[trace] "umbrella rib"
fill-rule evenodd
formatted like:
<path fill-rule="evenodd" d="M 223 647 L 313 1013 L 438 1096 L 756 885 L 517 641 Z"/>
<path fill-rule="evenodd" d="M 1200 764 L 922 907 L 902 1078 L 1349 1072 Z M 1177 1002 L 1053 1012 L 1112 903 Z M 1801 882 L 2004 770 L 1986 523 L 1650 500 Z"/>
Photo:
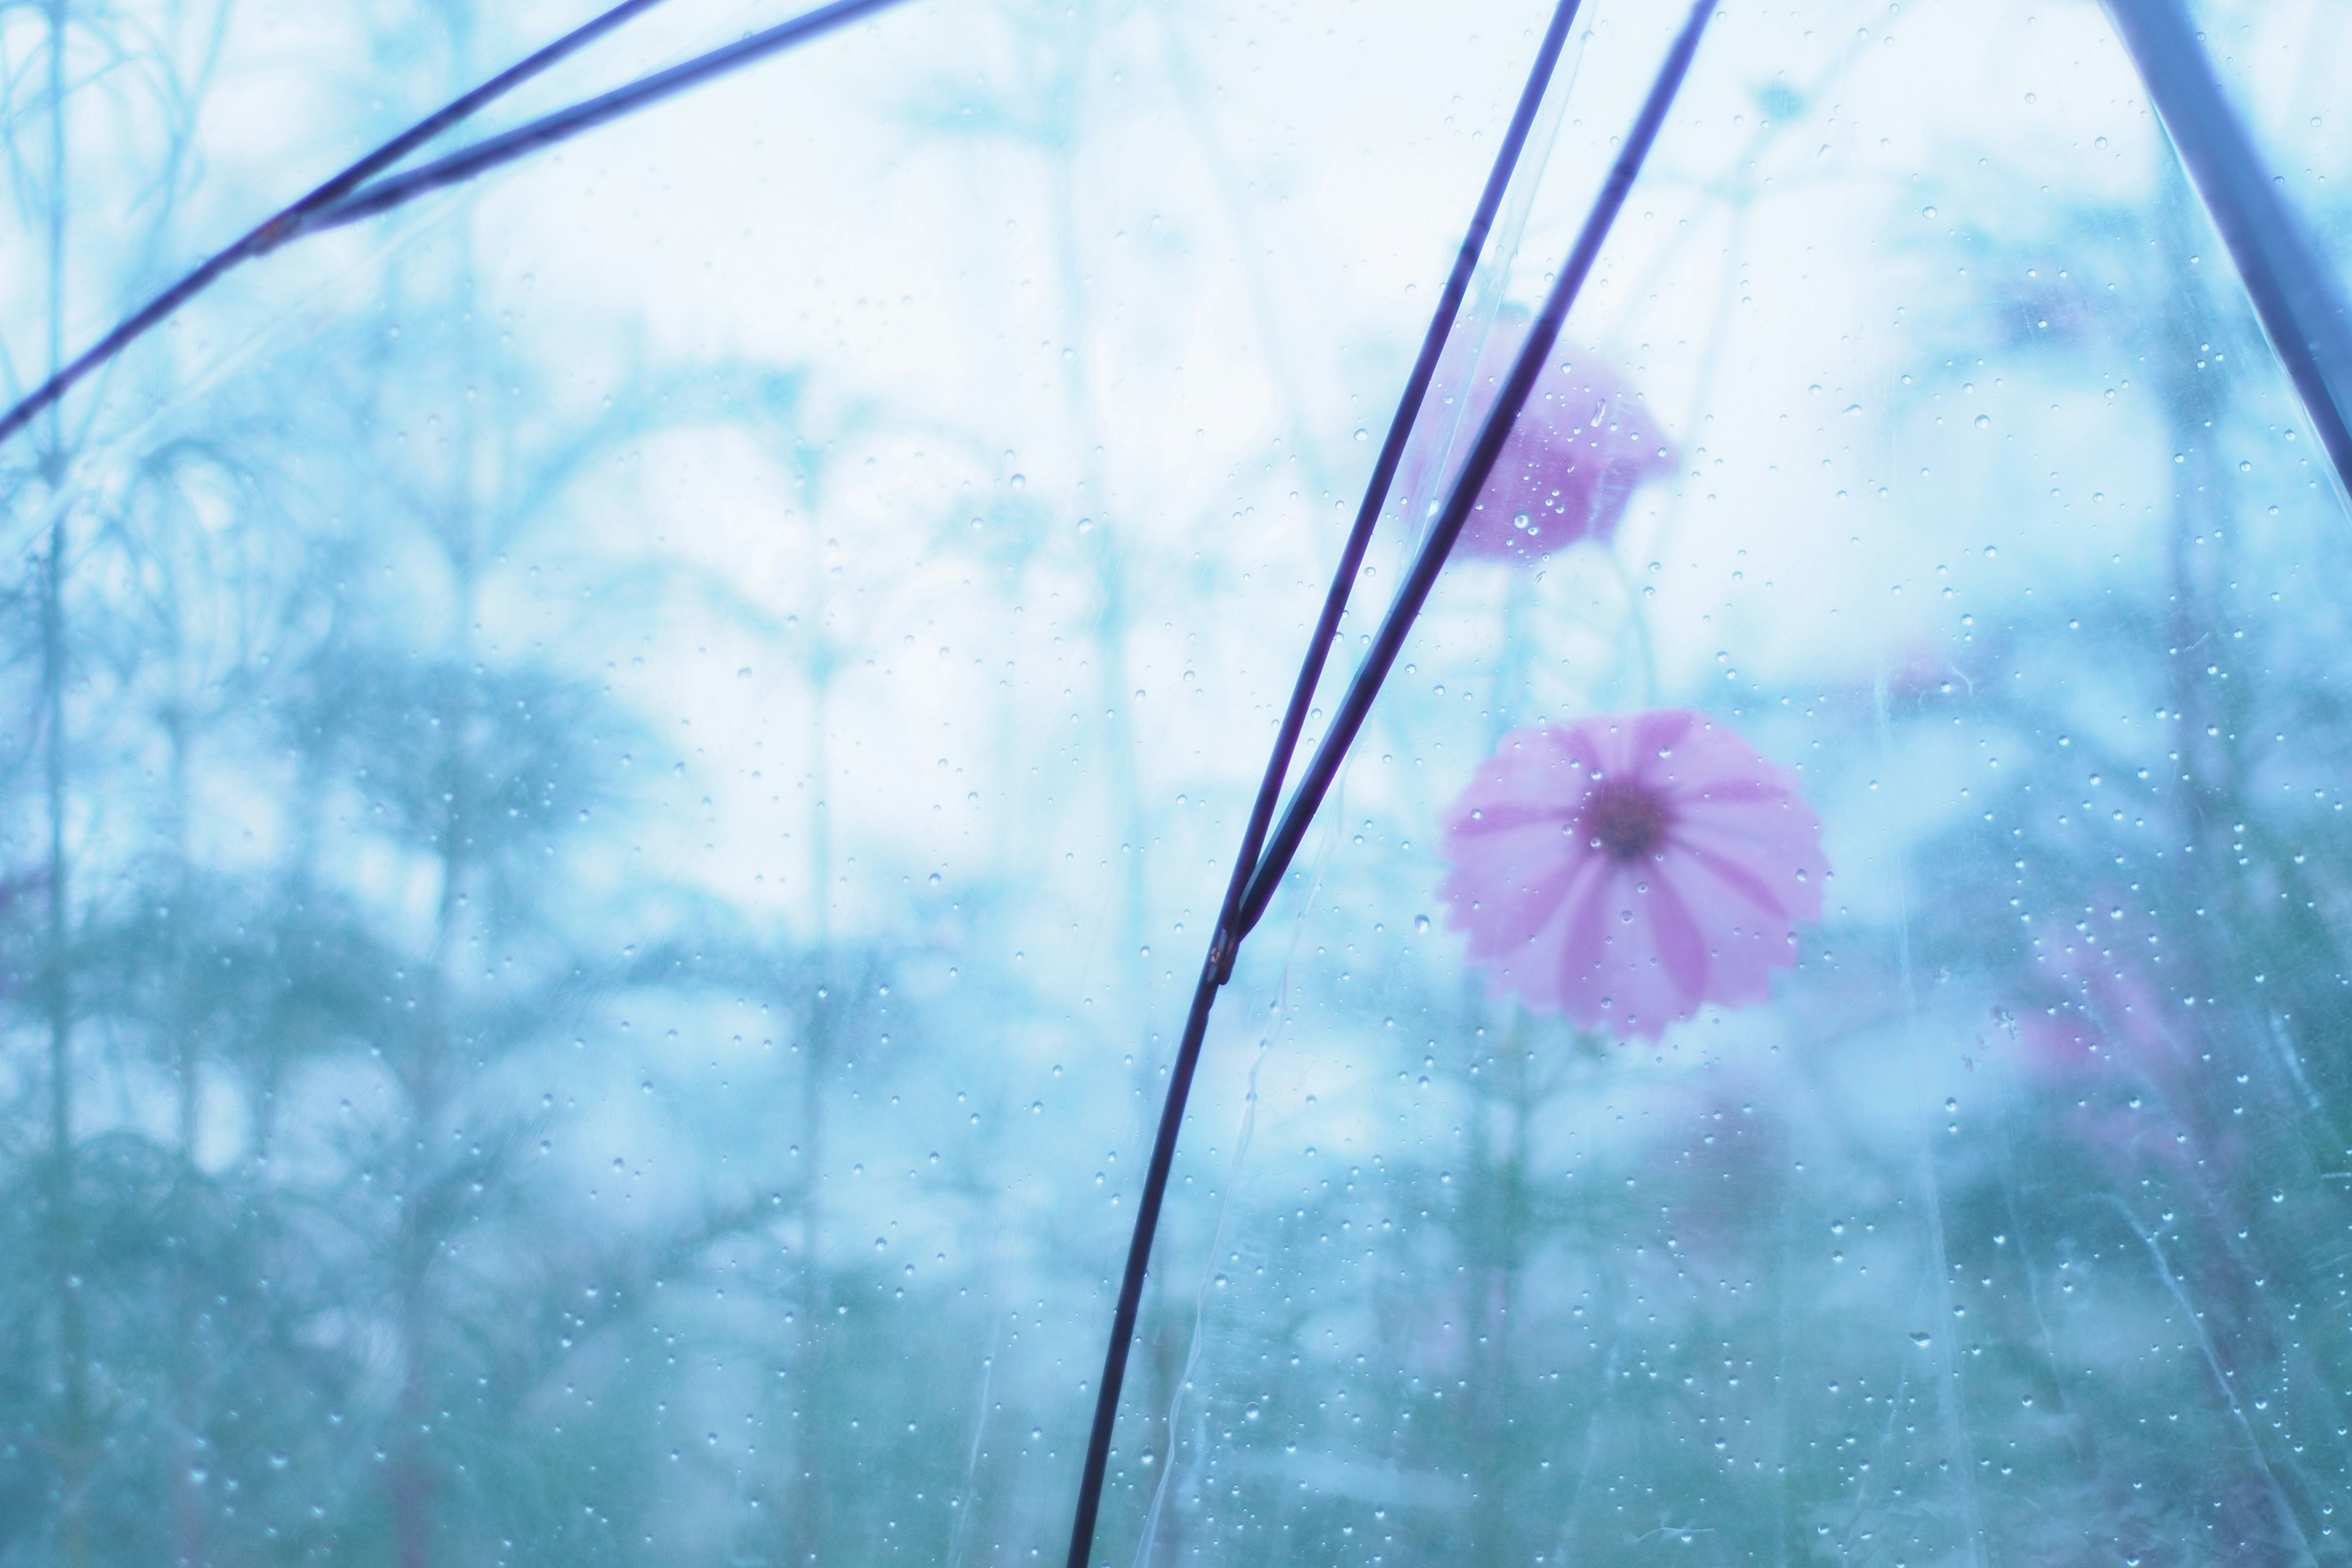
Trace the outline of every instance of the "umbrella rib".
<path fill-rule="evenodd" d="M 2233 109 L 2180 0 L 2109 0 L 2108 10 L 2149 94 L 2161 123 L 2232 258 L 2270 345 L 2286 371 L 2310 418 L 2343 493 L 2352 499 L 2352 307 L 2306 227 L 2275 183 L 2241 116 Z"/>
<path fill-rule="evenodd" d="M 756 61 L 902 0 L 839 0 L 531 122 L 401 175 L 376 179 L 410 153 L 661 0 L 624 0 L 417 121 L 202 262 L 130 316 L 0 416 L 0 444 L 20 432 L 79 383 L 177 312 L 236 267 L 304 236 L 327 231 L 391 209 L 432 191 L 446 188 Z"/>
<path fill-rule="evenodd" d="M 1396 416 L 1309 648 L 1234 872 L 1234 880 L 1198 982 L 1171 1074 L 1119 1289 L 1074 1515 L 1067 1568 L 1088 1568 L 1121 1387 L 1139 1311 L 1141 1292 L 1184 1112 L 1216 993 L 1230 973 L 1235 952 L 1281 879 L 1487 478 L 1683 81 L 1716 0 L 1696 0 L 1670 49 L 1552 290 L 1476 438 L 1442 511 L 1282 819 L 1261 856 L 1250 853 L 1286 770 L 1287 758 L 1369 535 L 1475 261 L 1575 13 L 1577 0 L 1560 0 Z"/>

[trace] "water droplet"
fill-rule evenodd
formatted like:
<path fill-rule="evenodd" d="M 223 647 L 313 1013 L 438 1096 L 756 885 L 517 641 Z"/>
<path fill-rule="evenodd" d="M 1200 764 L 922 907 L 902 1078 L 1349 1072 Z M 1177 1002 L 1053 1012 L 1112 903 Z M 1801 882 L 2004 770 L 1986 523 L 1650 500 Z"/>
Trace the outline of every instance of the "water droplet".
<path fill-rule="evenodd" d="M 1923 1349 L 1928 1348 L 1932 1343 L 1932 1338 L 1930 1334 L 1925 1331 L 1915 1331 L 1909 1336 L 1911 1342 Z"/>
<path fill-rule="evenodd" d="M 1989 428 L 1991 422 L 1988 415 L 1980 414 L 1974 418 L 1975 427 L 1979 429 Z"/>
<path fill-rule="evenodd" d="M 1353 439 L 1359 442 L 1369 441 L 1369 433 L 1365 428 L 1360 427 L 1353 432 Z"/>
<path fill-rule="evenodd" d="M 1415 915 L 1413 922 L 1414 931 L 1418 933 L 1425 933 L 1431 929 L 1431 922 L 1428 916 L 1424 915 Z"/>

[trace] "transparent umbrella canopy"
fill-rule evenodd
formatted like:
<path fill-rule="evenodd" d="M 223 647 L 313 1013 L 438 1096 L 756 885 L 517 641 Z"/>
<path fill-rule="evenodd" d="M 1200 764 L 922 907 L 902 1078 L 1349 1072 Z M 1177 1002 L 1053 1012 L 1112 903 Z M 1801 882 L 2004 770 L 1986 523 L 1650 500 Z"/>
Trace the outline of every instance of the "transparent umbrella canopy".
<path fill-rule="evenodd" d="M 52 0 L 0 10 L 10 195 L 0 277 L 0 1563 L 1244 1564 L 2339 1561 L 2352 1438 L 2352 840 L 2342 552 L 2352 374 L 2341 107 L 2352 15 L 2311 4 L 1286 5 L 1220 15 L 1144 0 L 381 6 Z"/>

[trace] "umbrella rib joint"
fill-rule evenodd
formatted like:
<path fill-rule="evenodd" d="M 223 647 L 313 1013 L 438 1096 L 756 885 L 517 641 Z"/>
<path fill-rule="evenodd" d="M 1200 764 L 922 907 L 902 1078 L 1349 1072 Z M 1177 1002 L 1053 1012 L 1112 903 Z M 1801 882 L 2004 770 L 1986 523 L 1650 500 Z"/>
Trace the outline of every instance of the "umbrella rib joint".
<path fill-rule="evenodd" d="M 1696 0 L 1675 38 L 1617 156 L 1425 542 L 1261 856 L 1252 852 L 1285 771 L 1304 694 L 1309 697 L 1358 562 L 1453 319 L 1493 212 L 1548 80 L 1576 3 L 1562 0 L 1541 49 L 1487 187 L 1394 420 L 1318 628 L 1310 646 L 1196 987 L 1171 1071 L 1122 1277 L 1074 1516 L 1066 1568 L 1088 1568 L 1121 1386 L 1184 1110 L 1216 994 L 1229 975 L 1241 942 L 1262 917 L 1364 721 L 1509 435 L 1677 94 L 1717 0 Z"/>

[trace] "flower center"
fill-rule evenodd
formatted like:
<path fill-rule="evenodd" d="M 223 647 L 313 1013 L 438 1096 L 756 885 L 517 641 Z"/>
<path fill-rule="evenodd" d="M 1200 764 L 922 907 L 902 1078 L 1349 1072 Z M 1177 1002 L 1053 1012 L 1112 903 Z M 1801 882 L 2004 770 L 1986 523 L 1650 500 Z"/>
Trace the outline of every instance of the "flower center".
<path fill-rule="evenodd" d="M 1664 837 L 1668 824 L 1665 805 L 1655 795 L 1637 785 L 1613 783 L 1604 784 L 1583 813 L 1587 838 L 1621 864 L 1637 861 L 1652 856 Z"/>

